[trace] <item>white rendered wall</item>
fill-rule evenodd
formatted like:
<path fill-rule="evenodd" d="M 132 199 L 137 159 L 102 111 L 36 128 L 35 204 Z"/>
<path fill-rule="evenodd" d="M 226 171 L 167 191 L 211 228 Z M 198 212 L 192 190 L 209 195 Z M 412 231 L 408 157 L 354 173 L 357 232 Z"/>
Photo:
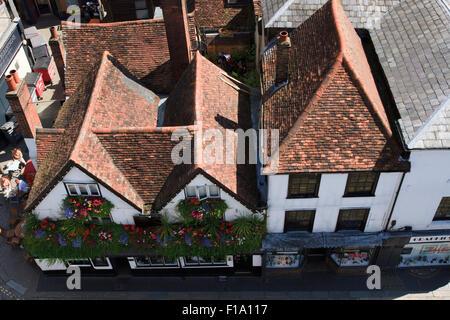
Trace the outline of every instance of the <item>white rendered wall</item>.
<path fill-rule="evenodd" d="M 227 204 L 228 208 L 225 213 L 225 221 L 231 221 L 241 215 L 249 215 L 253 212 L 247 208 L 234 198 L 228 194 L 228 193 L 221 189 L 220 192 L 220 198 L 224 200 Z M 184 188 L 160 211 L 162 212 L 166 212 L 169 218 L 173 221 L 179 221 L 180 219 L 179 213 L 176 210 L 176 206 L 180 200 L 186 199 L 185 198 Z M 199 173 L 187 186 L 215 185 L 205 177 Z"/>
<path fill-rule="evenodd" d="M 284 223 L 285 211 L 316 209 L 313 232 L 335 232 L 339 211 L 341 209 L 364 208 L 370 208 L 369 215 L 364 232 L 378 232 L 384 229 L 392 207 L 395 194 L 398 189 L 402 173 L 394 173 L 381 173 L 377 185 L 375 196 L 369 197 L 343 197 L 347 180 L 348 174 L 322 174 L 317 198 L 295 199 L 287 199 L 289 175 L 274 175 L 268 176 L 268 206 L 267 229 L 269 233 L 282 233 L 284 230 Z"/>
<path fill-rule="evenodd" d="M 441 200 L 445 196 L 450 197 L 450 150 L 413 150 L 410 155 L 411 171 L 406 174 L 397 200 L 391 220 L 396 220 L 396 224 L 393 228 L 394 230 L 399 228 L 410 226 L 415 230 L 450 229 L 450 221 L 432 221 Z"/>
<path fill-rule="evenodd" d="M 71 168 L 62 181 L 58 183 L 48 195 L 39 204 L 34 210 L 34 213 L 37 214 L 39 219 L 43 219 L 48 217 L 55 219 L 62 218 L 63 214 L 61 207 L 63 199 L 67 196 L 67 192 L 63 183 L 63 182 L 94 183 L 98 183 L 77 168 Z M 114 204 L 114 207 L 111 212 L 111 217 L 114 222 L 120 224 L 134 224 L 133 216 L 139 214 L 140 212 L 107 189 L 103 185 L 99 184 L 100 191 L 102 196 Z"/>
<path fill-rule="evenodd" d="M 19 75 L 20 79 L 24 79 L 27 73 L 32 72 L 32 70 L 28 60 L 23 46 L 22 46 L 17 53 L 15 57 L 7 69 L 5 73 L 6 74 L 10 74 L 8 73 L 12 70 L 17 70 Z M 18 69 L 16 66 L 17 63 Z"/>

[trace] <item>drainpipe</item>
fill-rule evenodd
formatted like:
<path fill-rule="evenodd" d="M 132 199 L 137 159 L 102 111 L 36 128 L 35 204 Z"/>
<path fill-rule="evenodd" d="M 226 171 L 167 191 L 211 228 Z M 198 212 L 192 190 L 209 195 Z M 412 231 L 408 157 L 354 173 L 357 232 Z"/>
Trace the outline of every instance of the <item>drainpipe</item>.
<path fill-rule="evenodd" d="M 403 172 L 400 184 L 398 188 L 395 196 L 393 205 L 392 206 L 391 211 L 388 218 L 384 231 L 386 232 L 389 231 L 389 224 L 392 217 L 393 213 L 398 197 L 400 190 L 403 184 L 404 179 L 406 172 Z"/>

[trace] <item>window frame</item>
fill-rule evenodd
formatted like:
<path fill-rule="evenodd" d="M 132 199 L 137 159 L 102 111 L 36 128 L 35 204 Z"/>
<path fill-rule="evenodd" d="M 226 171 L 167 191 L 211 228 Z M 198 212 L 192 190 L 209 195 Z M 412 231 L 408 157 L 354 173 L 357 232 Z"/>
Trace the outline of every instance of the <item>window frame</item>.
<path fill-rule="evenodd" d="M 442 197 L 440 202 L 436 210 L 432 221 L 449 221 L 450 219 L 450 196 L 446 196 Z M 448 208 L 449 212 L 447 213 L 448 214 L 442 213 L 446 215 L 441 216 L 437 216 L 438 214 L 442 214 L 438 211 L 443 210 L 446 208 Z M 449 203 L 444 203 L 447 202 Z"/>
<path fill-rule="evenodd" d="M 295 199 L 314 198 L 318 198 L 319 188 L 320 190 L 321 178 L 322 174 L 320 173 L 298 173 L 294 174 L 289 174 L 288 179 L 288 186 L 286 199 Z M 294 183 L 292 179 L 296 177 L 303 176 L 312 176 L 310 175 L 314 175 L 316 179 L 316 181 L 314 193 L 302 194 L 295 194 L 291 193 L 291 183 Z"/>
<path fill-rule="evenodd" d="M 336 223 L 335 232 L 342 231 L 359 231 L 364 232 L 365 229 L 367 224 L 368 218 L 370 214 L 370 209 L 372 208 L 365 207 L 363 208 L 348 208 L 340 209 L 338 215 L 338 217 Z M 362 220 L 361 227 L 360 229 L 340 229 L 339 226 L 341 216 L 341 212 L 344 211 L 354 211 L 359 210 L 367 210 L 367 212 L 365 215 L 364 219 Z"/>
<path fill-rule="evenodd" d="M 202 186 L 187 186 L 184 188 L 185 198 L 186 199 L 192 199 L 196 198 L 200 200 L 200 201 L 203 200 L 210 198 L 221 198 L 221 189 L 219 186 L 215 185 L 200 185 Z M 187 187 L 188 189 L 189 187 L 194 188 L 195 188 L 196 194 L 196 196 L 194 197 L 188 197 Z M 218 190 L 218 195 L 216 196 L 211 196 L 210 187 L 213 186 L 217 188 Z M 206 191 L 206 193 L 205 197 L 201 197 L 200 199 L 199 193 L 199 189 L 204 187 Z"/>
<path fill-rule="evenodd" d="M 351 172 L 347 174 L 347 179 L 343 197 L 371 197 L 375 196 L 375 192 L 377 188 L 380 175 L 380 172 L 370 171 L 363 171 L 359 172 Z M 361 191 L 351 192 L 348 191 L 350 178 L 351 175 L 366 174 L 368 174 L 371 173 L 375 174 L 375 177 L 372 183 L 371 189 L 369 192 L 365 191 Z"/>
<path fill-rule="evenodd" d="M 87 197 L 91 196 L 96 197 L 102 197 L 102 194 L 98 183 L 80 183 L 68 182 L 64 182 L 64 184 L 66 191 L 69 196 L 82 196 Z M 85 186 L 87 191 L 88 191 L 88 194 L 86 195 L 81 194 L 79 187 L 77 186 L 81 185 Z M 99 194 L 92 194 L 90 189 L 89 185 L 95 185 L 97 189 L 98 193 Z M 77 190 L 77 194 L 72 194 L 70 191 L 69 186 L 74 186 L 76 189 Z"/>
<path fill-rule="evenodd" d="M 300 210 L 291 210 L 285 211 L 284 229 L 284 233 L 288 232 L 297 231 L 305 231 L 311 233 L 313 229 L 315 218 L 316 213 L 316 209 L 302 209 Z M 295 212 L 299 213 L 304 212 L 312 212 L 312 215 L 309 220 L 309 225 L 307 229 L 308 230 L 299 230 L 301 229 L 295 227 L 291 227 L 289 228 L 287 224 L 287 214 L 290 213 L 295 213 Z"/>

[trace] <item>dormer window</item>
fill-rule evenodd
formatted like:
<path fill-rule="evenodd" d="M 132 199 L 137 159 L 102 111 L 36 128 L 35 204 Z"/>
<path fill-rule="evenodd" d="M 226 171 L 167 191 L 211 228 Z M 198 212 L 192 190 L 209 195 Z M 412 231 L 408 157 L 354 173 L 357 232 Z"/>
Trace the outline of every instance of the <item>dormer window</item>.
<path fill-rule="evenodd" d="M 84 184 L 80 183 L 64 183 L 68 194 L 71 196 L 101 196 L 98 184 L 94 183 L 88 183 Z"/>
<path fill-rule="evenodd" d="M 185 192 L 186 198 L 198 198 L 199 200 L 203 200 L 207 198 L 219 198 L 220 196 L 220 189 L 218 186 L 214 185 L 206 185 L 202 186 L 189 186 L 185 188 Z"/>

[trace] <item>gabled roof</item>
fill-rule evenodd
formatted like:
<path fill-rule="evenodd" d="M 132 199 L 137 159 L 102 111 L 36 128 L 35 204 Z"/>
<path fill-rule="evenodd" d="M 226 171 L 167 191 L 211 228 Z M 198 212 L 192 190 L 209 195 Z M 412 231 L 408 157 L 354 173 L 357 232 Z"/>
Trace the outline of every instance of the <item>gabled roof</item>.
<path fill-rule="evenodd" d="M 124 198 L 137 206 L 142 202 L 142 197 L 129 182 L 102 145 L 93 131 L 97 128 L 110 130 L 123 127 L 156 126 L 159 98 L 153 93 L 138 83 L 136 79 L 123 68 L 109 53 L 105 52 L 102 57 L 101 61 L 92 71 L 88 72 L 80 85 L 75 92 L 63 105 L 54 124 L 54 128 L 64 129 L 64 132 L 59 134 L 52 147 L 40 165 L 27 201 L 27 210 L 34 208 L 47 193 L 62 179 L 65 172 L 72 167 L 76 166 L 98 179 Z M 38 159 L 40 154 L 43 150 L 38 150 Z"/>
<path fill-rule="evenodd" d="M 207 129 L 217 129 L 225 139 L 226 129 L 234 130 L 239 129 L 247 130 L 252 127 L 249 94 L 245 87 L 231 78 L 221 69 L 197 52 L 195 58 L 183 75 L 167 102 L 164 122 L 164 126 L 195 125 L 200 126 L 204 134 Z M 180 181 L 188 181 L 201 172 L 214 181 L 233 196 L 248 206 L 256 207 L 258 196 L 256 182 L 256 165 L 242 164 L 236 164 L 236 153 L 233 164 L 225 164 L 226 155 L 223 151 L 224 164 L 209 164 L 204 159 L 199 163 L 192 166 L 186 166 L 177 174 Z M 169 181 L 168 184 L 173 185 L 171 188 L 175 190 L 183 186 Z M 208 144 L 207 142 L 203 144 L 204 149 Z M 225 140 L 222 145 L 226 146 Z"/>
<path fill-rule="evenodd" d="M 408 163 L 399 160 L 401 150 L 394 138 L 360 40 L 338 0 L 331 0 L 300 26 L 290 34 L 292 46 L 289 50 L 288 78 L 289 82 L 274 92 L 277 44 L 270 45 L 263 55 L 263 88 L 265 99 L 263 106 L 263 127 L 267 129 L 280 129 L 279 165 L 277 173 L 302 172 L 333 172 L 374 170 L 379 171 L 400 171 L 408 169 Z"/>
<path fill-rule="evenodd" d="M 296 28 L 325 4 L 328 0 L 262 0 L 262 6 L 265 23 L 265 28 Z M 347 14 L 349 19 L 355 28 L 371 28 L 377 24 L 379 19 L 389 10 L 404 0 L 342 0 L 342 4 Z"/>
<path fill-rule="evenodd" d="M 73 96 L 64 104 L 55 122 L 55 127 L 65 129 L 59 133 L 50 151 L 41 163 L 28 199 L 26 211 L 33 209 L 39 202 L 64 176 L 71 167 L 75 166 L 99 182 L 139 210 L 145 204 L 152 204 L 154 210 L 159 210 L 198 174 L 202 174 L 248 207 L 253 208 L 257 206 L 256 171 L 255 165 L 227 165 L 199 163 L 175 165 L 172 160 L 172 150 L 179 142 L 171 139 L 173 131 L 186 129 L 191 138 L 198 127 L 192 125 L 198 120 L 203 130 L 214 128 L 224 132 L 225 128 L 240 128 L 244 129 L 251 128 L 249 96 L 219 68 L 198 53 L 168 99 L 165 112 L 166 120 L 163 127 L 156 127 L 159 98 L 140 84 L 106 51 L 99 66 L 88 74 Z"/>
<path fill-rule="evenodd" d="M 424 128 L 431 119 L 436 111 L 443 108 L 445 103 L 450 97 L 450 70 L 449 66 L 450 48 L 450 11 L 441 0 L 403 0 L 400 4 L 388 12 L 379 22 L 379 27 L 371 31 L 372 40 L 389 84 L 400 115 L 399 123 L 405 140 L 409 148 L 431 149 L 436 148 L 450 148 L 450 117 L 443 117 L 438 121 L 442 124 L 424 136 Z M 422 139 L 416 136 L 422 132 Z M 415 144 L 411 144 L 414 139 Z"/>
<path fill-rule="evenodd" d="M 164 19 L 151 19 L 146 20 L 106 23 L 75 24 L 70 22 L 62 21 L 62 29 L 64 44 L 66 51 L 66 69 L 65 76 L 66 94 L 71 96 L 86 75 L 100 60 L 104 51 L 108 51 L 123 65 L 148 88 L 157 93 L 169 93 L 174 85 L 171 76 L 170 57 L 166 35 Z M 195 29 L 192 13 L 188 17 L 191 40 L 195 44 Z"/>

